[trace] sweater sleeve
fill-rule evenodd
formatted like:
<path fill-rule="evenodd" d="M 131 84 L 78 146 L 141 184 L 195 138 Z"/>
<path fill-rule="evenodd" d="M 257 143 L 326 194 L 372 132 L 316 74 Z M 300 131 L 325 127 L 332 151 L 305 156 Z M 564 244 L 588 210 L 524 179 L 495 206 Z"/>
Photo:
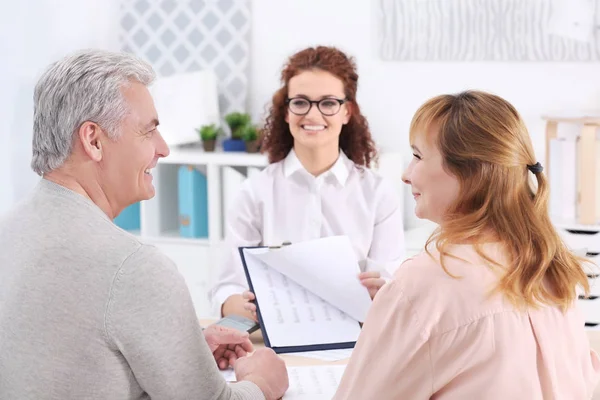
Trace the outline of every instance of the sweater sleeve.
<path fill-rule="evenodd" d="M 187 286 L 173 262 L 152 246 L 142 245 L 138 250 L 126 259 L 114 278 L 105 313 L 105 334 L 110 345 L 122 354 L 126 362 L 124 367 L 132 369 L 132 377 L 153 400 L 169 399 L 173 400 L 186 399 L 264 399 L 263 393 L 251 381 L 228 385 L 221 375 L 198 322 Z"/>

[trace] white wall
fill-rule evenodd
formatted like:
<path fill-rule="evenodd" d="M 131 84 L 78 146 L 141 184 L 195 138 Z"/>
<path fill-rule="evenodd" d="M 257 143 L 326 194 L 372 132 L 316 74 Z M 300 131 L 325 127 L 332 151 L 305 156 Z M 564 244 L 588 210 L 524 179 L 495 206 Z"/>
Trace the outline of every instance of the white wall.
<path fill-rule="evenodd" d="M 0 169 L 0 215 L 25 195 L 39 179 L 30 169 L 33 107 L 33 90 L 38 77 L 49 64 L 77 49 L 91 47 L 118 49 L 119 0 L 107 0 L 100 3 L 76 0 L 23 0 L 18 2 L 0 2 L 0 52 L 2 56 L 0 67 Z"/>
<path fill-rule="evenodd" d="M 376 26 L 377 0 L 296 0 L 292 1 L 252 0 L 253 17 L 251 51 L 250 109 L 256 119 L 264 115 L 264 107 L 279 84 L 279 72 L 286 58 L 295 52 L 310 45 L 335 45 L 356 58 L 360 75 L 358 101 L 371 126 L 376 142 L 385 150 L 408 151 L 407 131 L 412 115 L 423 102 L 434 95 L 468 89 L 478 89 L 490 91 L 504 97 L 515 105 L 522 114 L 531 133 L 538 158 L 544 163 L 544 124 L 539 116 L 552 110 L 600 108 L 600 69 L 598 63 L 429 63 L 419 62 L 383 62 L 377 56 Z"/>

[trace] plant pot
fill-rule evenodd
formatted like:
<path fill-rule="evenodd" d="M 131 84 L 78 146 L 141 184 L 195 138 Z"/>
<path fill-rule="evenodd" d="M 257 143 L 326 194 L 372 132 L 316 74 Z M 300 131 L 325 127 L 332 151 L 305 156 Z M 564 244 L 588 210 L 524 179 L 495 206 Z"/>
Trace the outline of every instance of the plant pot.
<path fill-rule="evenodd" d="M 243 140 L 239 139 L 227 139 L 223 141 L 223 151 L 230 152 L 242 152 L 246 150 L 245 143 Z"/>
<path fill-rule="evenodd" d="M 214 139 L 210 140 L 203 140 L 202 142 L 204 150 L 204 151 L 208 152 L 212 152 L 215 150 L 216 140 L 217 139 Z"/>
<path fill-rule="evenodd" d="M 257 153 L 259 150 L 260 144 L 259 140 L 255 140 L 251 141 L 247 141 L 245 142 L 246 148 L 246 152 L 251 153 Z"/>

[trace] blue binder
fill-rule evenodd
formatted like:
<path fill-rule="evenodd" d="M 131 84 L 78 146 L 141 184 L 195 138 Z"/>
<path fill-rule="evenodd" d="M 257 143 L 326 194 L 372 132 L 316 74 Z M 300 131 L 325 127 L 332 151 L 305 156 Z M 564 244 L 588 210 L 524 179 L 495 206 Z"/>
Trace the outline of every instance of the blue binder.
<path fill-rule="evenodd" d="M 179 228 L 180 236 L 191 238 L 208 238 L 208 210 L 207 187 L 207 180 L 206 176 L 192 166 L 180 166 L 178 172 L 178 198 L 179 220 Z"/>
<path fill-rule="evenodd" d="M 245 249 L 262 248 L 266 248 L 266 246 L 250 246 L 248 247 L 240 247 L 238 248 L 247 281 L 249 286 L 249 290 L 255 294 L 255 303 L 257 312 L 258 322 L 261 329 L 265 345 L 265 346 L 271 348 L 276 354 L 285 353 L 304 352 L 311 351 L 332 350 L 354 348 L 357 342 L 328 343 L 309 345 L 273 347 L 270 342 L 268 332 L 266 327 L 260 310 L 259 297 L 255 292 L 251 277 L 248 270 L 245 257 L 243 250 Z"/>
<path fill-rule="evenodd" d="M 140 202 L 131 205 L 126 208 L 114 219 L 114 223 L 121 228 L 125 230 L 131 231 L 140 230 Z"/>

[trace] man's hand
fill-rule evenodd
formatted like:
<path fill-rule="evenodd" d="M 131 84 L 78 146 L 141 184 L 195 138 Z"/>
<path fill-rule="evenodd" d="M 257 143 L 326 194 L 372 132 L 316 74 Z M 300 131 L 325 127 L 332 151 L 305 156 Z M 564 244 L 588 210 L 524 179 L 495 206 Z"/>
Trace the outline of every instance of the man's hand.
<path fill-rule="evenodd" d="M 242 357 L 253 351 L 253 346 L 249 339 L 249 333 L 243 332 L 233 329 L 213 324 L 207 327 L 203 332 L 206 340 L 218 366 L 221 369 L 225 369 L 231 366 L 233 367 L 237 360 Z"/>
<path fill-rule="evenodd" d="M 272 349 L 266 348 L 259 348 L 255 353 L 250 356 L 241 358 L 235 365 L 235 370 L 237 381 L 250 381 L 256 384 L 261 390 L 267 400 L 273 400 L 280 399 L 287 390 L 289 386 L 289 380 L 286 367 L 284 362 Z"/>
<path fill-rule="evenodd" d="M 367 272 L 363 272 L 358 275 L 361 284 L 367 288 L 371 299 L 373 299 L 377 293 L 385 283 L 385 280 L 382 278 L 380 273 L 376 271 L 369 271 Z"/>

